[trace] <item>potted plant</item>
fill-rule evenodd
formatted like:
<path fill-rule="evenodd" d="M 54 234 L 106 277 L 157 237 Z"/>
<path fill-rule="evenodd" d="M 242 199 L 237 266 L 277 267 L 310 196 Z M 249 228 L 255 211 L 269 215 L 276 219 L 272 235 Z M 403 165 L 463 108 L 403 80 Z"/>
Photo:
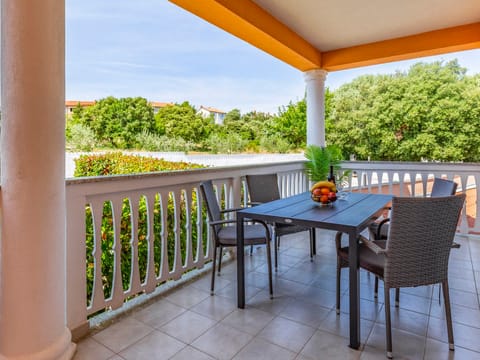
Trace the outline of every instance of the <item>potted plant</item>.
<path fill-rule="evenodd" d="M 336 145 L 331 145 L 324 147 L 313 145 L 309 145 L 305 151 L 305 156 L 307 160 L 305 163 L 305 171 L 311 182 L 315 183 L 320 181 L 327 180 L 330 174 L 331 166 L 333 171 L 338 171 L 340 162 L 342 159 L 342 154 L 340 149 Z"/>

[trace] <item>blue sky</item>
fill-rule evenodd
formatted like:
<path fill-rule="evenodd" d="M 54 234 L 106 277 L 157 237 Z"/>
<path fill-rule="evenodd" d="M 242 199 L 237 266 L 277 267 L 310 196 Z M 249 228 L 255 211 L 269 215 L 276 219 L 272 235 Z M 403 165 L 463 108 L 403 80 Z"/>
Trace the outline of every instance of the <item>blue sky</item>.
<path fill-rule="evenodd" d="M 301 72 L 164 0 L 117 0 L 113 2 L 105 0 L 66 0 L 66 44 L 66 99 L 71 100 L 93 100 L 112 95 L 117 97 L 142 96 L 152 101 L 171 102 L 188 101 L 195 106 L 211 106 L 227 111 L 237 108 L 243 113 L 253 110 L 276 113 L 279 107 L 302 98 L 305 88 L 303 76 Z M 329 73 L 326 85 L 333 89 L 363 74 L 392 73 L 396 70 L 405 70 L 418 61 L 450 60 L 457 57 L 460 64 L 468 69 L 468 74 L 480 73 L 480 49 L 440 56 Z"/>

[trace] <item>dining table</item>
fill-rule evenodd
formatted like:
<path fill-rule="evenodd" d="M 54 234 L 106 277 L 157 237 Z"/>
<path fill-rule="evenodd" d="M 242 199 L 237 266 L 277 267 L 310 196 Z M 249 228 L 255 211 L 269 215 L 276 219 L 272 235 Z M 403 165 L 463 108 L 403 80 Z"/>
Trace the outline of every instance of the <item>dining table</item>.
<path fill-rule="evenodd" d="M 245 308 L 245 275 L 244 252 L 244 230 L 242 225 L 246 219 L 257 220 L 262 220 L 268 223 L 277 223 L 292 224 L 343 232 L 348 235 L 349 243 L 349 307 L 350 339 L 349 346 L 357 350 L 360 345 L 360 293 L 358 247 L 360 234 L 371 223 L 380 216 L 389 205 L 392 199 L 392 195 L 355 192 L 350 192 L 340 199 L 328 205 L 324 205 L 312 200 L 310 192 L 305 192 L 300 194 L 255 206 L 242 209 L 236 213 L 237 229 L 237 308 Z"/>

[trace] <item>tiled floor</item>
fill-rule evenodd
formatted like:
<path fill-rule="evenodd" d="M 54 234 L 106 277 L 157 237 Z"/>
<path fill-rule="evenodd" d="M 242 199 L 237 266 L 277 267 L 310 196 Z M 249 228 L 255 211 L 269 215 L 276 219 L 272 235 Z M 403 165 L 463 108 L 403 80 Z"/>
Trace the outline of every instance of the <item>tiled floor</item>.
<path fill-rule="evenodd" d="M 161 297 L 157 301 L 135 311 L 130 315 L 79 343 L 75 360 L 164 359 L 272 359 L 276 360 L 291 359 L 303 360 L 322 359 L 385 359 L 385 340 L 383 291 L 376 300 L 373 295 L 374 277 L 361 272 L 361 348 L 358 352 L 348 347 L 349 320 L 348 315 L 348 273 L 343 269 L 341 315 L 335 314 L 335 255 L 333 233 L 318 230 L 317 255 L 312 263 L 308 257 L 308 233 L 282 238 L 278 272 L 274 276 L 274 300 L 269 299 L 264 247 L 256 248 L 253 255 L 245 257 L 248 270 L 246 280 L 247 305 L 245 310 L 236 309 L 236 269 L 235 262 L 223 267 L 221 276 L 216 278 L 216 296 L 209 295 L 209 274 Z M 438 286 L 402 289 L 399 308 L 392 308 L 394 359 L 480 359 L 480 312 L 479 303 L 480 281 L 480 239 L 457 238 L 462 248 L 452 250 L 450 266 L 450 287 L 456 347 L 454 353 L 448 350 L 443 301 L 439 303 Z"/>

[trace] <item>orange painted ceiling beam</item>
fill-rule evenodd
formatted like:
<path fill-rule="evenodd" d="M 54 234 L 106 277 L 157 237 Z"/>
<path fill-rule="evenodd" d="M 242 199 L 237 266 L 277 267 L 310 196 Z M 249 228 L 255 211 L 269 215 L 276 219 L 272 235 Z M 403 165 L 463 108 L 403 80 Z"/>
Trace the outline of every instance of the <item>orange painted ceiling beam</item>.
<path fill-rule="evenodd" d="M 409 59 L 471 49 L 480 48 L 480 23 L 476 23 L 432 31 L 414 35 L 355 46 L 347 48 L 322 52 L 250 0 L 169 0 L 173 3 L 279 59 L 302 71 L 321 68 L 330 71 L 334 71 Z"/>
<path fill-rule="evenodd" d="M 322 53 L 322 68 L 328 71 L 333 71 L 397 61 L 442 54 L 452 52 L 480 48 L 480 23 L 475 23 L 433 31 L 410 36 L 393 39 L 336 50 L 328 51 Z"/>
<path fill-rule="evenodd" d="M 321 67 L 321 54 L 316 48 L 256 4 L 249 0 L 169 0 L 173 3 L 243 40 L 281 60 L 302 71 L 319 68 Z"/>

